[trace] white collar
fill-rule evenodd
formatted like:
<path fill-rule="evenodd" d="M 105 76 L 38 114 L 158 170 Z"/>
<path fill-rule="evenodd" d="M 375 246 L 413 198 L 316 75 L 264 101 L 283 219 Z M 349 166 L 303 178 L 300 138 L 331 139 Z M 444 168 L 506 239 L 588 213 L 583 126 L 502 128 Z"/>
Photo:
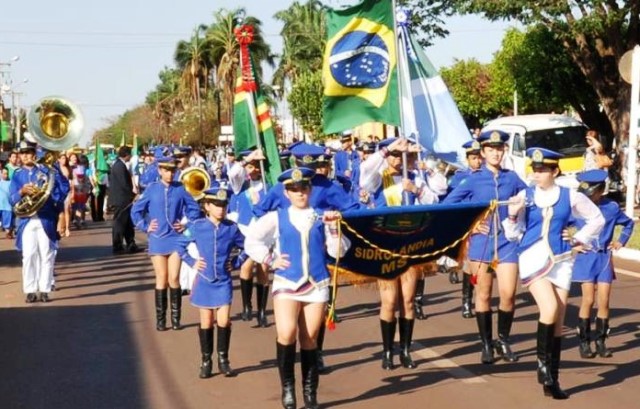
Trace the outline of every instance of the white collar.
<path fill-rule="evenodd" d="M 542 208 L 551 207 L 556 204 L 559 199 L 560 195 L 560 187 L 554 184 L 551 188 L 544 190 L 536 186 L 534 193 L 534 202 L 538 208 Z"/>

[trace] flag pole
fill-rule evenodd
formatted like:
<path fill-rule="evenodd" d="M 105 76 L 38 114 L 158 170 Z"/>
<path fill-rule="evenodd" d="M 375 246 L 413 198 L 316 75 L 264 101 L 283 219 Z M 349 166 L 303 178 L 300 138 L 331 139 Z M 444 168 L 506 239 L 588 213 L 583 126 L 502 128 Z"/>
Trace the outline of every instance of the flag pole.
<path fill-rule="evenodd" d="M 396 8 L 397 4 L 396 0 L 392 0 L 392 9 L 394 29 L 394 38 L 396 49 L 396 76 L 398 84 L 398 106 L 401 111 L 402 109 L 402 92 L 400 66 L 400 46 L 398 25 L 396 13 Z M 403 179 L 408 179 L 407 158 L 407 152 L 402 152 L 402 164 L 403 168 L 402 175 Z M 401 124 L 400 129 L 400 137 L 403 137 L 406 130 L 405 125 L 406 127 L 404 116 L 400 111 L 400 120 Z M 409 196 L 407 191 L 403 191 L 403 195 L 406 203 L 409 204 Z"/>
<path fill-rule="evenodd" d="M 258 120 L 256 112 L 256 101 L 255 94 L 254 90 L 245 89 L 245 92 L 249 92 L 250 98 L 249 109 L 256 136 L 256 147 L 262 152 L 262 144 L 259 127 L 257 122 Z M 265 173 L 264 160 L 260 160 L 259 163 L 260 164 L 261 176 L 263 186 L 263 190 L 266 194 L 267 190 L 266 177 Z M 242 56 L 238 59 L 240 60 L 241 76 L 244 71 L 243 60 Z M 243 85 L 244 87 L 244 78 L 242 78 Z M 242 53 L 241 49 L 239 52 Z M 254 79 L 257 81 L 257 78 Z M 249 55 L 250 56 L 248 48 Z M 253 70 L 252 73 L 253 76 Z"/>

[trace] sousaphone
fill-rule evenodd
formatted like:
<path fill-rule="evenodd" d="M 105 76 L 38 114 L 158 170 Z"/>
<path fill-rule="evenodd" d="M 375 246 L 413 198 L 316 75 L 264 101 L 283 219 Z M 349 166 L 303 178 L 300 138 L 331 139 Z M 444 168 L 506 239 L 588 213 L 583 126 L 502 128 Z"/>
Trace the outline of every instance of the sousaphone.
<path fill-rule="evenodd" d="M 40 162 L 49 168 L 48 172 L 38 171 L 38 177 L 32 194 L 23 196 L 19 202 L 14 205 L 14 211 L 17 217 L 31 217 L 43 206 L 50 196 L 54 186 L 56 169 L 52 168 L 59 152 L 70 148 L 77 144 L 82 134 L 84 123 L 82 113 L 76 105 L 61 97 L 55 96 L 50 96 L 41 99 L 31 107 L 27 117 L 28 129 L 36 143 L 46 150 L 44 155 Z"/>

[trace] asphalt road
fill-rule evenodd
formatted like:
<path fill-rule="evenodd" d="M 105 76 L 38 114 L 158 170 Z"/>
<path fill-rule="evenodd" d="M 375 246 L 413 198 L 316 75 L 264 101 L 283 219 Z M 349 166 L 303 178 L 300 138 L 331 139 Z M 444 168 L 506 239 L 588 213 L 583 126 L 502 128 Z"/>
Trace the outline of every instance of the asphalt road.
<path fill-rule="evenodd" d="M 232 312 L 234 316 L 231 355 L 232 366 L 239 372 L 236 378 L 215 377 L 205 380 L 198 379 L 199 349 L 197 334 L 197 311 L 185 300 L 182 331 L 155 332 L 153 302 L 153 277 L 149 260 L 144 253 L 114 257 L 110 251 L 110 228 L 105 222 L 73 233 L 70 238 L 63 240 L 56 267 L 56 289 L 49 304 L 25 304 L 21 288 L 20 259 L 10 240 L 0 240 L 0 408 L 110 408 L 182 409 L 187 408 L 280 408 L 279 384 L 275 360 L 275 331 L 273 325 L 264 330 L 239 320 L 240 300 L 237 285 Z M 514 348 L 521 356 L 520 362 L 480 365 L 475 321 L 460 318 L 460 285 L 451 285 L 444 274 L 427 279 L 427 320 L 416 322 L 413 351 L 418 369 L 381 370 L 377 291 L 366 287 L 340 287 L 337 310 L 342 320 L 335 331 L 326 333 L 325 360 L 334 370 L 321 378 L 319 397 L 322 407 L 363 408 L 539 408 L 566 407 L 631 409 L 640 407 L 640 366 L 638 350 L 640 343 L 640 264 L 622 261 L 613 293 L 610 346 L 615 354 L 611 359 L 580 360 L 574 328 L 579 297 L 573 293 L 566 322 L 563 361 L 560 378 L 562 386 L 572 394 L 568 402 L 553 401 L 543 396 L 535 374 L 535 330 L 537 314 L 529 293 L 519 289 L 513 334 Z M 299 403 L 302 390 L 298 384 Z M 269 303 L 269 320 L 273 320 Z"/>

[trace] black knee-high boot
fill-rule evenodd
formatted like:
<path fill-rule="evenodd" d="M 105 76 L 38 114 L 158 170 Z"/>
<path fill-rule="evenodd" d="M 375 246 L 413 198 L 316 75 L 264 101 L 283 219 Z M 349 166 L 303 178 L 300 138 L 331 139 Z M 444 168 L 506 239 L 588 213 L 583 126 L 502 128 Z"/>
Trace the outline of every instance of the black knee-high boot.
<path fill-rule="evenodd" d="M 590 335 L 591 333 L 590 318 L 584 318 L 580 317 L 578 322 L 577 331 L 579 339 L 579 351 L 581 358 L 585 359 L 589 359 L 594 358 L 596 354 L 591 348 L 591 342 Z"/>
<path fill-rule="evenodd" d="M 229 353 L 231 330 L 231 323 L 226 327 L 217 326 L 217 349 L 218 367 L 219 371 L 227 377 L 231 377 L 235 375 L 234 371 L 230 368 Z"/>
<path fill-rule="evenodd" d="M 494 357 L 494 353 L 492 333 L 492 311 L 480 312 L 476 311 L 476 319 L 479 332 L 482 342 L 481 362 L 485 364 L 493 364 L 495 360 Z"/>
<path fill-rule="evenodd" d="M 413 369 L 417 367 L 415 363 L 412 359 L 410 353 L 410 348 L 411 344 L 414 325 L 414 320 L 402 318 L 399 318 L 400 353 L 400 361 L 403 367 L 406 368 Z"/>
<path fill-rule="evenodd" d="M 559 377 L 559 368 L 562 344 L 562 338 L 554 336 L 552 341 L 551 364 L 551 375 L 553 382 L 550 386 L 545 385 L 543 389 L 545 396 L 552 396 L 553 399 L 562 400 L 566 399 L 570 396 L 566 392 L 561 389 L 558 379 Z"/>
<path fill-rule="evenodd" d="M 329 367 L 325 365 L 323 357 L 323 348 L 326 326 L 326 321 L 323 321 L 320 327 L 317 338 L 316 342 L 317 346 L 317 357 L 318 361 L 317 365 L 318 369 L 318 373 L 322 374 L 327 373 L 331 370 Z"/>
<path fill-rule="evenodd" d="M 173 330 L 180 330 L 181 328 L 180 322 L 181 318 L 182 292 L 180 287 L 176 288 L 169 288 L 170 301 L 171 309 L 171 321 Z"/>
<path fill-rule="evenodd" d="M 474 316 L 472 306 L 473 290 L 473 286 L 471 283 L 471 278 L 470 274 L 463 273 L 462 290 L 462 314 L 463 318 L 473 318 Z"/>
<path fill-rule="evenodd" d="M 518 356 L 512 352 L 509 338 L 514 315 L 514 311 L 505 311 L 498 309 L 498 339 L 495 345 L 496 353 L 506 361 L 509 362 L 514 362 L 518 361 Z"/>
<path fill-rule="evenodd" d="M 257 316 L 257 322 L 258 326 L 265 329 L 268 325 L 266 314 L 266 308 L 268 300 L 269 290 L 269 285 L 255 284 L 257 300 L 258 311 Z"/>
<path fill-rule="evenodd" d="M 538 383 L 542 384 L 545 387 L 553 385 L 554 381 L 552 375 L 551 366 L 553 347 L 554 330 L 555 324 L 545 324 L 538 321 L 536 353 L 537 357 L 537 373 Z M 546 395 L 546 389 L 544 389 L 545 393 Z"/>
<path fill-rule="evenodd" d="M 396 325 L 396 321 L 388 322 L 380 319 L 380 325 L 383 344 L 382 369 L 386 370 L 390 370 L 394 369 L 393 358 L 393 343 L 395 335 Z"/>
<path fill-rule="evenodd" d="M 283 408 L 288 409 L 296 409 L 295 376 L 294 368 L 296 352 L 296 344 L 284 345 L 277 343 L 277 359 L 279 374 L 281 382 L 282 394 L 281 400 Z"/>
<path fill-rule="evenodd" d="M 416 283 L 416 288 L 414 296 L 414 302 L 413 302 L 415 318 L 419 320 L 423 320 L 427 318 L 423 310 L 423 302 L 425 286 L 425 279 L 418 279 Z"/>
<path fill-rule="evenodd" d="M 612 351 L 606 347 L 606 339 L 609 333 L 609 319 L 596 317 L 596 336 L 595 343 L 596 351 L 599 356 L 603 358 L 608 358 L 612 357 Z"/>
<path fill-rule="evenodd" d="M 317 390 L 319 382 L 319 377 L 317 365 L 318 361 L 317 353 L 317 349 L 309 350 L 300 349 L 301 360 L 302 378 L 303 394 L 305 406 L 305 409 L 318 409 L 317 396 Z"/>
<path fill-rule="evenodd" d="M 166 314 L 168 301 L 167 298 L 167 289 L 155 289 L 155 298 L 156 320 L 156 329 L 159 331 L 166 331 Z"/>
<path fill-rule="evenodd" d="M 241 317 L 243 321 L 250 321 L 252 318 L 252 303 L 251 303 L 253 288 L 253 278 L 247 279 L 249 280 L 240 279 L 240 283 L 242 302 L 243 307 Z"/>
<path fill-rule="evenodd" d="M 203 379 L 208 378 L 212 376 L 212 359 L 211 359 L 213 351 L 213 328 L 203 328 L 199 327 L 198 330 L 202 360 L 200 368 L 200 372 L 199 377 Z"/>

